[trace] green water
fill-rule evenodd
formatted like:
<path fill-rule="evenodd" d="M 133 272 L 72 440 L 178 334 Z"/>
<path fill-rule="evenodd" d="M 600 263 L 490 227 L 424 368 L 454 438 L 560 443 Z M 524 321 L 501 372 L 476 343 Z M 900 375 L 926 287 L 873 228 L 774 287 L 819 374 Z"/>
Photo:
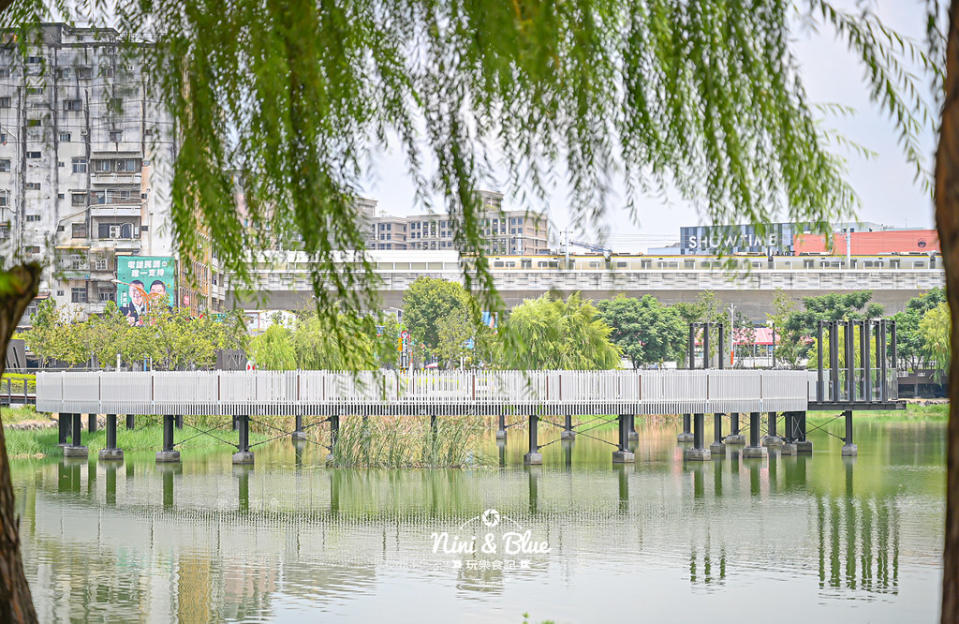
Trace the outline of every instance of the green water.
<path fill-rule="evenodd" d="M 857 422 L 858 459 L 843 460 L 840 441 L 822 432 L 811 433 L 813 456 L 743 460 L 732 446 L 724 458 L 697 465 L 684 464 L 676 438 L 678 419 L 654 424 L 637 423 L 639 434 L 635 465 L 613 467 L 607 442 L 582 436 L 571 446 L 556 442 L 543 448 L 544 466 L 524 469 L 525 430 L 513 430 L 502 451 L 491 437 L 477 450 L 490 466 L 468 470 L 336 470 L 324 467 L 325 448 L 280 440 L 257 448 L 255 469 L 233 468 L 229 452 L 195 455 L 184 449 L 182 467 L 158 467 L 149 453 L 133 454 L 117 468 L 93 462 L 15 462 L 14 479 L 27 573 L 42 622 L 146 621 L 521 622 L 526 611 L 535 622 L 682 621 L 740 622 L 767 619 L 779 622 L 848 621 L 930 622 L 937 618 L 944 501 L 944 422 Z M 433 547 L 445 532 L 448 544 L 477 536 L 477 554 L 448 554 Z M 549 548 L 549 552 L 508 553 L 507 530 Z M 554 428 L 541 427 L 540 444 L 558 437 Z M 609 442 L 615 432 L 595 430 L 589 433 Z M 487 540 L 496 552 L 481 552 Z M 839 421 L 827 430 L 841 434 Z"/>

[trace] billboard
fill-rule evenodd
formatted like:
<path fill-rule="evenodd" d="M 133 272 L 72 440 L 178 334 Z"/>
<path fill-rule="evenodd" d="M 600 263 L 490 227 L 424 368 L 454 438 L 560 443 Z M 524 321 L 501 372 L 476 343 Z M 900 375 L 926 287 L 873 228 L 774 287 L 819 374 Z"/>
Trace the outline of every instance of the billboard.
<path fill-rule="evenodd" d="M 171 308 L 175 303 L 175 260 L 171 257 L 117 256 L 117 304 L 121 311 L 128 319 L 131 325 L 142 325 L 142 316 L 146 313 L 148 305 L 153 306 L 161 304 Z"/>

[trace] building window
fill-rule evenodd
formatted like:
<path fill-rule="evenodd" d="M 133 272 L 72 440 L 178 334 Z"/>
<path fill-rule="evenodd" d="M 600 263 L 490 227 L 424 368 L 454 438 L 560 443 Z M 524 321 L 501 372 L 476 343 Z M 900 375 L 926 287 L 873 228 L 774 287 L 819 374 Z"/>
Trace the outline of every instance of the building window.
<path fill-rule="evenodd" d="M 5 97 L 0 97 L 0 108 L 11 108 L 11 97 L 7 96 L 3 96 Z"/>
<path fill-rule="evenodd" d="M 112 172 L 113 166 L 113 161 L 109 160 L 93 160 L 92 163 L 94 173 L 107 173 Z"/>
<path fill-rule="evenodd" d="M 117 113 L 123 113 L 123 98 L 115 97 L 110 99 L 108 106 L 110 111 Z"/>
<path fill-rule="evenodd" d="M 71 303 L 87 303 L 87 293 L 86 288 L 71 288 Z"/>
<path fill-rule="evenodd" d="M 97 271 L 108 271 L 108 261 L 106 257 L 102 256 L 95 256 L 94 269 Z"/>
<path fill-rule="evenodd" d="M 39 246 L 26 246 L 25 250 L 27 254 L 39 254 L 40 250 Z"/>
<path fill-rule="evenodd" d="M 0 159 L 0 172 L 10 172 L 11 168 L 11 163 L 10 159 Z"/>
<path fill-rule="evenodd" d="M 86 201 L 87 193 L 71 193 L 71 202 L 73 206 L 81 206 L 85 205 Z"/>
<path fill-rule="evenodd" d="M 39 214 L 27 214 L 26 217 L 26 221 L 29 222 L 38 222 L 42 219 L 41 218 Z"/>
<path fill-rule="evenodd" d="M 82 111 L 82 99 L 68 99 L 63 101 L 63 109 L 65 112 L 76 111 Z"/>
<path fill-rule="evenodd" d="M 122 131 L 110 131 L 109 136 L 109 142 L 121 142 L 122 138 Z"/>
<path fill-rule="evenodd" d="M 27 159 L 39 159 L 42 157 L 42 153 L 38 151 L 28 151 L 26 155 Z"/>
<path fill-rule="evenodd" d="M 41 87 L 27 87 L 26 91 L 28 95 L 39 95 L 43 93 L 43 88 Z"/>
<path fill-rule="evenodd" d="M 75 67 L 75 73 L 78 79 L 88 79 L 92 78 L 93 70 L 92 72 L 92 67 L 87 66 L 83 67 Z"/>
<path fill-rule="evenodd" d="M 100 302 L 113 301 L 115 296 L 113 289 L 98 289 L 98 299 Z M 105 269 L 97 269 L 100 270 L 107 270 Z"/>
<path fill-rule="evenodd" d="M 87 173 L 87 158 L 72 158 L 72 172 L 76 174 L 79 173 Z"/>
<path fill-rule="evenodd" d="M 36 128 L 36 127 L 40 127 L 42 123 L 42 120 L 38 118 L 34 118 L 36 119 L 28 119 L 27 122 L 27 127 Z"/>
<path fill-rule="evenodd" d="M 33 182 L 29 182 L 25 184 L 25 189 L 28 190 L 40 190 L 41 186 L 40 187 L 40 183 Z"/>
<path fill-rule="evenodd" d="M 63 143 L 67 143 L 71 142 L 72 135 L 68 132 L 63 132 L 59 133 L 59 142 Z"/>
<path fill-rule="evenodd" d="M 72 223 L 72 238 L 86 238 L 87 234 L 87 227 L 85 223 Z"/>
<path fill-rule="evenodd" d="M 38 64 L 43 63 L 43 57 L 39 56 L 28 56 L 27 59 L 27 64 Z"/>
<path fill-rule="evenodd" d="M 0 207 L 9 207 L 9 190 L 0 190 Z"/>
<path fill-rule="evenodd" d="M 9 78 L 10 76 L 10 69 L 8 68 L 0 68 L 0 79 Z"/>

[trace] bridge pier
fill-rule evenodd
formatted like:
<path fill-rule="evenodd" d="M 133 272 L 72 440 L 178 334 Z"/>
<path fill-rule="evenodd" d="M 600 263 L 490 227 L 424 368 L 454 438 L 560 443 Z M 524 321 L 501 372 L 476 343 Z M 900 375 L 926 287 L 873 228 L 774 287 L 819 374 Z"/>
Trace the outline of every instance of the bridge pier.
<path fill-rule="evenodd" d="M 81 423 L 81 413 L 72 413 L 73 421 L 72 429 L 73 439 L 72 444 L 63 447 L 63 456 L 66 458 L 84 458 L 88 457 L 88 447 L 82 446 L 81 439 L 82 428 Z"/>
<path fill-rule="evenodd" d="M 303 430 L 302 421 L 302 415 L 298 413 L 295 417 L 295 429 L 291 436 L 294 441 L 305 440 L 307 436 Z"/>
<path fill-rule="evenodd" d="M 498 414 L 498 426 L 496 434 L 496 440 L 504 440 L 506 437 L 506 431 L 505 414 Z"/>
<path fill-rule="evenodd" d="M 182 430 L 184 425 L 184 416 L 181 414 L 177 414 L 175 417 L 175 421 L 176 429 Z"/>
<path fill-rule="evenodd" d="M 95 433 L 97 430 L 97 414 L 87 414 L 88 432 L 91 433 Z"/>
<path fill-rule="evenodd" d="M 739 422 L 739 412 L 732 412 L 730 415 L 731 424 L 730 433 L 723 442 L 727 445 L 741 445 L 745 444 L 745 437 L 740 433 Z"/>
<path fill-rule="evenodd" d="M 70 413 L 58 413 L 58 446 L 62 448 L 68 445 L 69 441 L 72 417 Z"/>
<path fill-rule="evenodd" d="M 785 431 L 784 442 L 780 450 L 780 455 L 784 456 L 795 455 L 797 454 L 797 450 L 795 442 L 794 427 L 794 417 L 793 412 L 789 411 L 784 412 L 784 423 Z"/>
<path fill-rule="evenodd" d="M 328 418 L 330 425 L 330 452 L 327 457 L 327 462 L 331 464 L 334 460 L 335 451 L 339 430 L 339 414 L 334 414 Z"/>
<path fill-rule="evenodd" d="M 135 416 L 132 414 L 126 414 L 126 430 L 133 430 L 135 427 Z"/>
<path fill-rule="evenodd" d="M 777 415 L 775 411 L 767 412 L 767 435 L 763 436 L 761 444 L 766 447 L 778 447 L 783 445 L 783 440 L 777 434 Z"/>
<path fill-rule="evenodd" d="M 163 445 L 162 450 L 156 453 L 156 463 L 176 463 L 180 461 L 180 452 L 174 449 L 174 415 L 163 415 Z"/>
<path fill-rule="evenodd" d="M 113 414 L 107 414 L 106 419 L 106 448 L 100 449 L 98 456 L 98 460 L 105 461 L 123 460 L 123 453 L 122 449 L 117 448 L 117 415 Z"/>
<path fill-rule="evenodd" d="M 714 413 L 714 440 L 709 448 L 711 455 L 717 458 L 723 457 L 725 454 L 725 444 L 723 443 L 722 430 L 722 425 L 723 413 Z"/>
<path fill-rule="evenodd" d="M 693 442 L 693 434 L 691 431 L 691 426 L 690 422 L 691 418 L 691 415 L 687 413 L 682 415 L 683 423 L 683 432 L 677 435 L 677 442 Z"/>
<path fill-rule="evenodd" d="M 693 446 L 684 450 L 684 460 L 689 461 L 707 461 L 711 459 L 711 453 L 710 449 L 704 447 L 704 413 L 697 413 L 693 415 Z"/>
<path fill-rule="evenodd" d="M 767 448 L 760 444 L 761 412 L 751 412 L 750 415 L 749 445 L 744 448 L 742 454 L 743 458 L 765 458 L 768 454 Z"/>
<path fill-rule="evenodd" d="M 635 455 L 628 449 L 629 435 L 629 429 L 630 419 L 628 415 L 620 414 L 618 417 L 619 434 L 618 439 L 618 449 L 612 453 L 612 460 L 614 464 L 618 464 L 631 463 L 635 462 Z"/>
<path fill-rule="evenodd" d="M 561 440 L 574 440 L 577 433 L 573 430 L 572 421 L 572 416 L 566 413 L 565 418 L 564 428 L 561 434 Z"/>
<path fill-rule="evenodd" d="M 628 435 L 629 441 L 638 441 L 638 433 L 635 428 L 635 414 L 628 414 L 629 421 L 628 430 Z"/>
<path fill-rule="evenodd" d="M 845 421 L 845 430 L 844 445 L 841 452 L 841 456 L 854 456 L 858 455 L 858 449 L 853 439 L 853 414 L 852 410 L 845 410 L 843 413 Z"/>
<path fill-rule="evenodd" d="M 240 415 L 238 418 L 239 436 L 238 451 L 232 455 L 232 464 L 254 464 L 254 454 L 249 449 L 249 415 Z"/>
<path fill-rule="evenodd" d="M 538 421 L 539 419 L 537 415 L 529 415 L 529 449 L 528 453 L 524 455 L 524 464 L 529 465 L 542 465 L 542 456 L 539 452 L 538 439 Z"/>
<path fill-rule="evenodd" d="M 807 431 L 806 417 L 807 415 L 805 411 L 804 411 L 794 413 L 794 421 L 798 434 L 796 442 L 797 452 L 799 454 L 811 454 L 813 450 L 813 446 L 811 442 L 806 439 Z"/>

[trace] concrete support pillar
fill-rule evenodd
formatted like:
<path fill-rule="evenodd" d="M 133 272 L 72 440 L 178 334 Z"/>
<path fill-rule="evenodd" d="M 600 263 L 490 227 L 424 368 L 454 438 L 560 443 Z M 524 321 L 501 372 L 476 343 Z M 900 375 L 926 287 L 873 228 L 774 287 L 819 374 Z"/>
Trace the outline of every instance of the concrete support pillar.
<path fill-rule="evenodd" d="M 635 428 L 635 414 L 629 414 L 629 427 L 628 436 L 630 441 L 638 441 L 638 433 Z"/>
<path fill-rule="evenodd" d="M 254 454 L 249 449 L 249 415 L 240 415 L 237 422 L 239 430 L 238 450 L 232 457 L 233 464 L 254 464 Z"/>
<path fill-rule="evenodd" d="M 873 401 L 873 386 L 871 376 L 871 336 L 872 320 L 867 320 L 862 323 L 861 357 L 864 373 L 864 401 Z"/>
<path fill-rule="evenodd" d="M 829 321 L 829 339 L 830 379 L 830 399 L 834 402 L 840 401 L 839 392 L 840 387 L 839 384 L 838 345 L 838 321 Z"/>
<path fill-rule="evenodd" d="M 806 423 L 806 411 L 795 412 L 794 416 L 798 433 L 798 437 L 796 441 L 797 453 L 802 454 L 812 454 L 812 443 L 806 439 L 806 434 L 807 430 Z"/>
<path fill-rule="evenodd" d="M 749 445 L 744 448 L 742 455 L 744 459 L 753 458 L 762 458 L 767 457 L 768 453 L 766 448 L 761 445 L 760 433 L 761 431 L 761 412 L 750 412 Z"/>
<path fill-rule="evenodd" d="M 58 444 L 61 448 L 66 446 L 69 444 L 69 440 L 71 427 L 72 415 L 68 413 L 58 413 Z"/>
<path fill-rule="evenodd" d="M 117 447 L 117 415 L 113 414 L 107 414 L 106 419 L 106 447 L 100 450 L 98 457 L 101 461 L 123 460 L 123 451 Z"/>
<path fill-rule="evenodd" d="M 174 423 L 175 419 L 173 415 L 163 415 L 163 446 L 161 451 L 157 452 L 156 457 L 156 462 L 180 462 L 180 452 L 174 449 Z"/>
<path fill-rule="evenodd" d="M 629 424 L 630 420 L 628 415 L 622 414 L 618 416 L 618 449 L 612 453 L 612 460 L 614 464 L 632 463 L 636 460 L 633 453 L 629 451 L 628 447 L 629 437 Z"/>
<path fill-rule="evenodd" d="M 97 430 L 97 414 L 87 414 L 88 428 L 88 433 L 95 433 Z"/>
<path fill-rule="evenodd" d="M 683 414 L 682 417 L 683 431 L 677 435 L 677 441 L 683 443 L 693 441 L 693 435 L 691 431 L 691 414 Z"/>
<path fill-rule="evenodd" d="M 780 450 L 780 454 L 785 456 L 797 454 L 794 431 L 795 426 L 794 421 L 794 412 L 784 412 L 784 426 L 785 430 L 784 443 Z"/>
<path fill-rule="evenodd" d="M 723 443 L 722 428 L 723 413 L 714 413 L 714 439 L 709 448 L 711 454 L 714 458 L 725 457 L 725 444 Z"/>
<path fill-rule="evenodd" d="M 182 414 L 178 414 L 177 416 L 176 414 L 175 421 L 176 429 L 182 430 L 184 425 L 184 417 Z"/>
<path fill-rule="evenodd" d="M 63 453 L 64 457 L 86 458 L 88 455 L 88 448 L 82 445 L 81 436 L 82 432 L 81 417 L 81 413 L 74 413 L 72 416 L 72 444 L 63 447 Z"/>
<path fill-rule="evenodd" d="M 435 440 L 438 432 L 437 418 L 435 414 L 430 415 L 430 422 L 431 434 Z"/>
<path fill-rule="evenodd" d="M 568 413 L 565 417 L 564 427 L 561 433 L 561 440 L 574 440 L 577 433 L 573 430 L 572 421 L 572 416 Z"/>
<path fill-rule="evenodd" d="M 329 417 L 330 429 L 330 452 L 327 457 L 327 462 L 333 462 L 334 460 L 335 450 L 339 433 L 339 414 L 334 414 Z"/>
<path fill-rule="evenodd" d="M 854 442 L 853 433 L 853 414 L 852 410 L 845 410 L 843 414 L 845 421 L 845 430 L 844 445 L 841 452 L 841 456 L 855 456 L 858 454 L 858 450 L 857 446 Z"/>
<path fill-rule="evenodd" d="M 730 429 L 730 434 L 726 436 L 724 441 L 726 445 L 741 445 L 745 444 L 745 437 L 740 433 L 739 422 L 739 414 L 733 411 L 730 415 L 731 426 Z"/>
<path fill-rule="evenodd" d="M 496 440 L 504 440 L 506 437 L 506 431 L 505 414 L 498 414 L 498 426 L 496 434 Z"/>
<path fill-rule="evenodd" d="M 135 427 L 135 415 L 131 414 L 126 414 L 126 426 L 127 430 L 133 430 Z"/>
<path fill-rule="evenodd" d="M 305 432 L 303 431 L 302 416 L 300 413 L 295 416 L 295 426 L 294 431 L 291 436 L 294 441 L 301 440 L 305 440 L 307 436 Z"/>
<path fill-rule="evenodd" d="M 783 445 L 783 439 L 777 435 L 777 414 L 774 410 L 767 413 L 767 435 L 763 436 L 762 441 L 762 445 L 766 447 L 778 447 Z"/>
<path fill-rule="evenodd" d="M 524 464 L 529 465 L 542 465 L 542 456 L 539 452 L 538 439 L 538 421 L 539 419 L 537 415 L 529 415 L 529 449 L 528 453 L 524 455 Z"/>
<path fill-rule="evenodd" d="M 238 426 L 238 416 L 234 415 L 232 417 L 232 427 L 231 427 L 233 431 L 236 431 Z"/>
<path fill-rule="evenodd" d="M 700 413 L 693 414 L 693 446 L 684 450 L 684 459 L 688 461 L 706 461 L 711 459 L 711 453 L 710 449 L 704 447 L 704 414 Z"/>

